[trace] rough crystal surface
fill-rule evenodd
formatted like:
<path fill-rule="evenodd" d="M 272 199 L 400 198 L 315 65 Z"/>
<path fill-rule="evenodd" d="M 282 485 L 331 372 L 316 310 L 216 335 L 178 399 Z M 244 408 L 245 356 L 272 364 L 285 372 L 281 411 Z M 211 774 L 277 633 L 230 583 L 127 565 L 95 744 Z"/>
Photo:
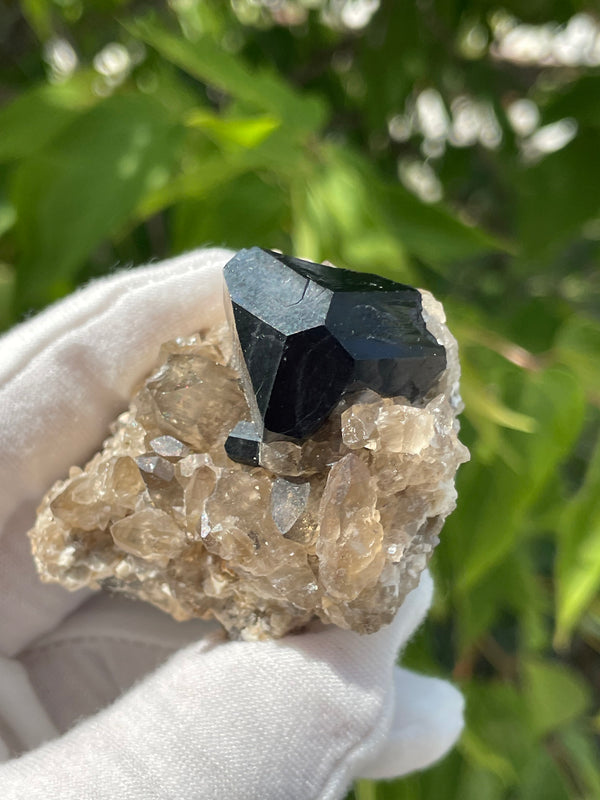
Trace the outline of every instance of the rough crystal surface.
<path fill-rule="evenodd" d="M 66 479 L 55 484 L 42 501 L 34 529 L 30 533 L 36 563 L 43 580 L 62 582 L 68 589 L 103 588 L 150 602 L 178 619 L 216 617 L 233 637 L 255 639 L 281 636 L 315 619 L 368 633 L 391 621 L 406 594 L 414 587 L 437 542 L 442 523 L 455 505 L 454 475 L 469 454 L 458 440 L 459 370 L 456 343 L 446 327 L 442 306 L 422 291 L 422 314 L 429 333 L 445 349 L 447 366 L 419 400 L 401 394 L 385 398 L 374 388 L 363 388 L 338 398 L 324 423 L 303 441 L 256 441 L 255 461 L 245 465 L 229 458 L 224 445 L 234 426 L 250 417 L 232 347 L 231 331 L 225 326 L 164 344 L 157 368 L 133 397 L 129 410 L 118 418 L 101 451 L 82 469 L 74 466 Z"/>

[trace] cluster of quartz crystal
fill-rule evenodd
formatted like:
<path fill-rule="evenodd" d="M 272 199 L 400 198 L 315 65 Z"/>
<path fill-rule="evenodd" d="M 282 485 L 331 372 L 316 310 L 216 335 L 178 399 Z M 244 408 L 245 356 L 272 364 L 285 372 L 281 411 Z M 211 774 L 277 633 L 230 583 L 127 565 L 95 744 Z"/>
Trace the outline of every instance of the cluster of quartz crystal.
<path fill-rule="evenodd" d="M 231 333 L 226 326 L 163 345 L 158 368 L 135 395 L 128 411 L 119 417 L 102 449 L 83 469 L 72 467 L 67 479 L 56 483 L 43 499 L 31 538 L 37 567 L 44 580 L 57 581 L 70 589 L 103 588 L 150 602 L 178 619 L 216 617 L 233 637 L 252 639 L 281 636 L 315 619 L 368 633 L 391 621 L 406 594 L 414 587 L 436 544 L 444 519 L 455 507 L 454 475 L 459 464 L 468 458 L 468 450 L 458 441 L 459 369 L 456 342 L 447 329 L 441 305 L 423 291 L 423 314 L 428 329 L 446 349 L 447 367 L 429 394 L 413 405 L 403 397 L 383 398 L 371 389 L 343 397 L 322 427 L 304 442 L 278 441 L 261 444 L 260 467 L 230 461 L 223 446 L 232 428 L 249 413 L 231 355 Z"/>

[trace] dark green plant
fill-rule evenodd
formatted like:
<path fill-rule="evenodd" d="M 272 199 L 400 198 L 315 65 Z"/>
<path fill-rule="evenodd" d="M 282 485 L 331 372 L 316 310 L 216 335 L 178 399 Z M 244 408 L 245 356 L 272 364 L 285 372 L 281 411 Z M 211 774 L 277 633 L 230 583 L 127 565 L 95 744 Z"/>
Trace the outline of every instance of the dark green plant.
<path fill-rule="evenodd" d="M 447 524 L 433 562 L 438 591 L 431 616 L 405 654 L 405 663 L 433 674 L 454 675 L 466 694 L 468 726 L 457 750 L 429 772 L 387 784 L 357 783 L 356 799 L 556 800 L 600 797 L 598 687 L 600 683 L 600 133 L 600 49 L 594 3 L 559 0 L 510 0 L 498 6 L 481 0 L 382 1 L 355 29 L 334 13 L 343 3 L 265 3 L 175 0 L 167 7 L 116 0 L 24 0 L 0 10 L 3 59 L 0 70 L 0 319 L 4 328 L 95 276 L 211 242 L 238 247 L 256 244 L 383 274 L 430 289 L 443 300 L 462 349 L 465 403 L 463 437 L 473 455 L 459 475 L 459 506 Z"/>

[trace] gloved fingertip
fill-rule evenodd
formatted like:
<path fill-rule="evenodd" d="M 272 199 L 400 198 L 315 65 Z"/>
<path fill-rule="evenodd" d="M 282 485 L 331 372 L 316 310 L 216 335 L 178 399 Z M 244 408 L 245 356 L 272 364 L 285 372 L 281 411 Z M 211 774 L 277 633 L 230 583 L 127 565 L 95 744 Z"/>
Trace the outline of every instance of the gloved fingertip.
<path fill-rule="evenodd" d="M 444 680 L 415 674 L 397 667 L 394 678 L 395 697 L 394 702 L 394 713 L 390 730 L 382 747 L 373 761 L 361 773 L 361 777 L 379 779 L 396 777 L 426 768 L 446 755 L 458 740 L 464 726 L 464 699 L 460 691 Z"/>

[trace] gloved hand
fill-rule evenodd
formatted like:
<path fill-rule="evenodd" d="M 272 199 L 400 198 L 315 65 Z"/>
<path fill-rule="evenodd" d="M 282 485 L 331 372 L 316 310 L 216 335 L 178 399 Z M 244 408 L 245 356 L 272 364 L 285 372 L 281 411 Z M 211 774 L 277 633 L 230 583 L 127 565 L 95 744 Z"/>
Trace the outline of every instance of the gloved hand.
<path fill-rule="evenodd" d="M 198 621 L 178 623 L 145 604 L 42 584 L 35 572 L 25 531 L 33 524 L 36 503 L 54 480 L 65 475 L 70 465 L 84 462 L 101 444 L 110 421 L 125 407 L 134 385 L 153 367 L 161 341 L 208 326 L 222 315 L 220 270 L 231 253 L 215 249 L 194 252 L 170 261 L 97 281 L 0 338 L 0 761 L 0 796 L 5 800 L 116 800 L 252 798 L 258 800 L 342 798 L 353 777 L 392 777 L 425 767 L 441 757 L 454 743 L 462 727 L 462 696 L 449 684 L 395 667 L 396 655 L 422 620 L 431 601 L 432 581 L 426 572 L 390 626 L 368 637 L 326 626 L 270 643 L 227 642 L 215 625 Z"/>

